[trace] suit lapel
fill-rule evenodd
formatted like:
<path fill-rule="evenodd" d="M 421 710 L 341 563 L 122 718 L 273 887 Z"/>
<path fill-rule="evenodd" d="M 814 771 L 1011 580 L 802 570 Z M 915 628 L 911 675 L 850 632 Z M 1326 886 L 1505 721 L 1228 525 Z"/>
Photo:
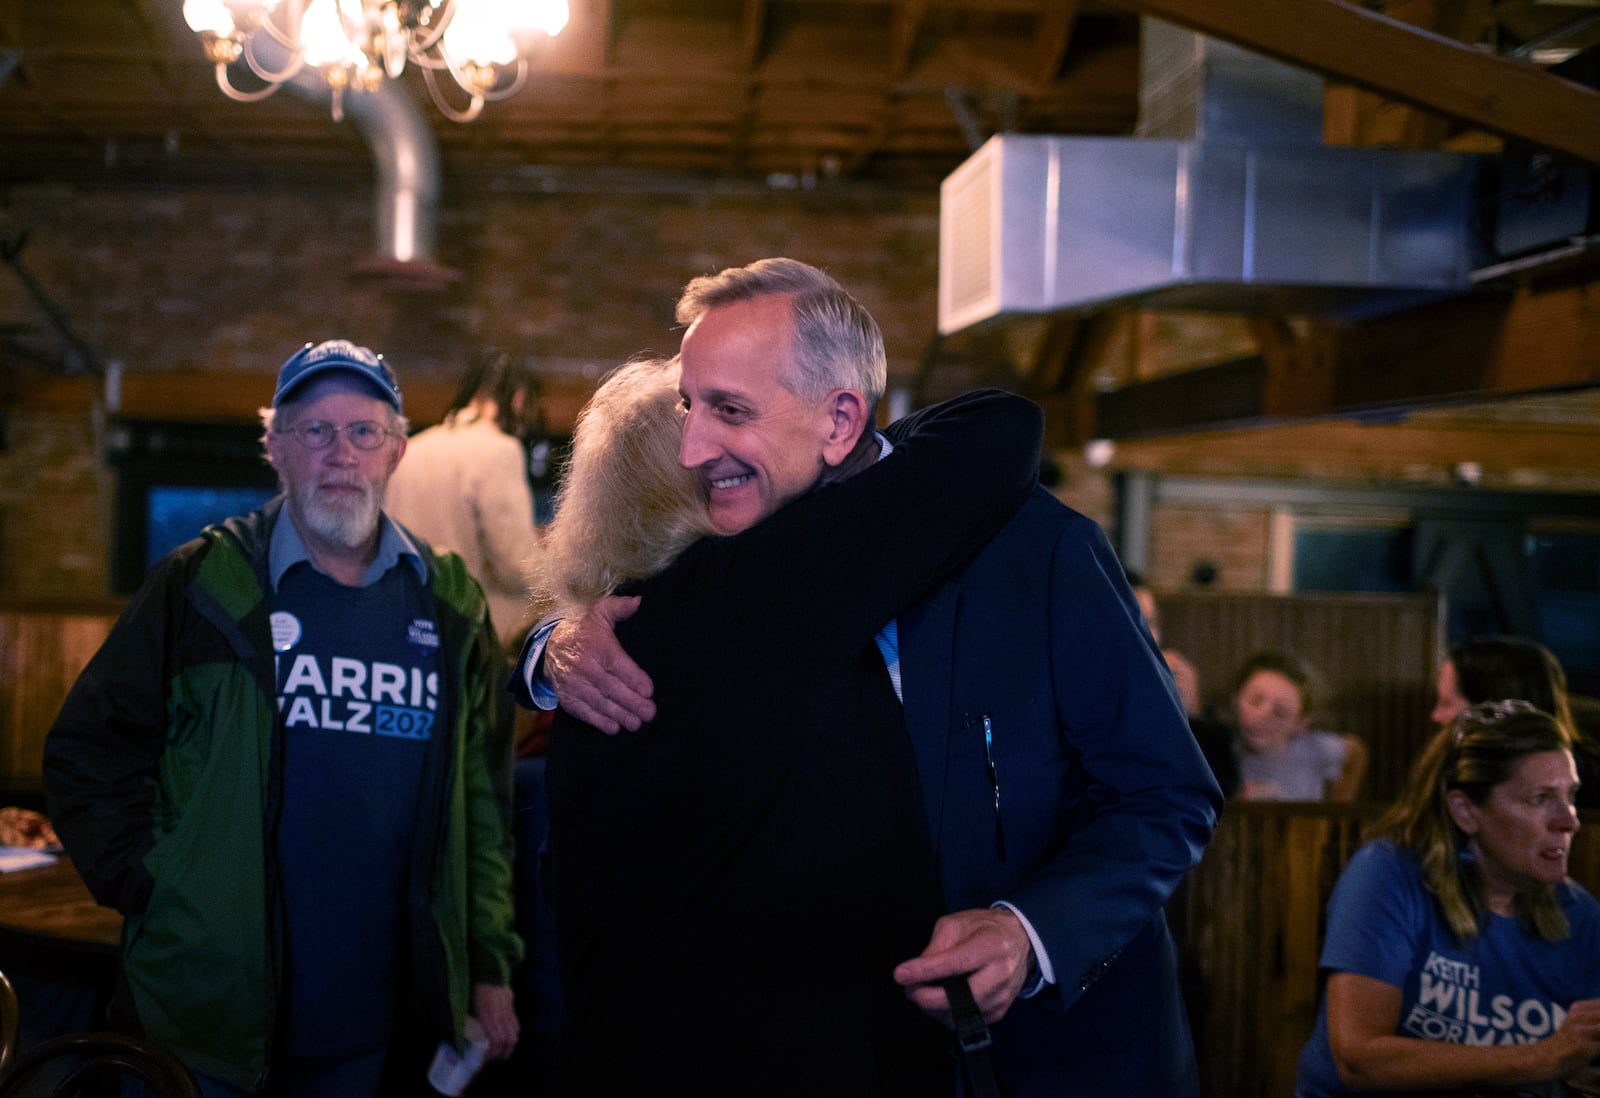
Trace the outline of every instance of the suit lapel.
<path fill-rule="evenodd" d="M 905 716 L 915 758 L 935 858 L 939 852 L 943 796 L 948 755 L 951 690 L 954 654 L 954 626 L 960 586 L 950 581 L 899 618 L 900 655 Z"/>

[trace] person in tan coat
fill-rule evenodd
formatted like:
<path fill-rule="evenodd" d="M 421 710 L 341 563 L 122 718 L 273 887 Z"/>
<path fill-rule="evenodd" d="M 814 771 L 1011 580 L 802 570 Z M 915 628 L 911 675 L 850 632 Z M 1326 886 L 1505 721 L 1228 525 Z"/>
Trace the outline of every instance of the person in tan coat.
<path fill-rule="evenodd" d="M 487 352 L 467 375 L 444 421 L 411 437 L 405 458 L 390 481 L 387 510 L 394 518 L 434 545 L 456 551 L 485 591 L 495 631 L 508 650 L 515 651 L 527 626 L 534 620 L 525 573 L 540 544 L 521 435 L 536 422 L 538 403 L 537 378 L 505 352 Z"/>

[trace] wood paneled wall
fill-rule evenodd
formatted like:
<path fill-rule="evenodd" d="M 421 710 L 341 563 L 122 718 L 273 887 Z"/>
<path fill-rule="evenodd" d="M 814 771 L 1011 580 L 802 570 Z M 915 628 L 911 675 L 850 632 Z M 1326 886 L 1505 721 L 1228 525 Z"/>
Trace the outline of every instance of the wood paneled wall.
<path fill-rule="evenodd" d="M 1326 697 L 1315 704 L 1314 727 L 1362 736 L 1370 750 L 1370 763 L 1361 799 L 1388 802 L 1403 786 L 1410 762 L 1432 729 L 1428 721 L 1438 665 L 1443 656 L 1440 600 L 1432 594 L 1313 594 L 1292 596 L 1194 593 L 1160 596 L 1163 643 L 1183 653 L 1197 666 L 1205 702 L 1227 709 L 1237 670 L 1252 653 L 1262 649 L 1285 650 L 1306 659 L 1322 681 Z"/>
<path fill-rule="evenodd" d="M 34 796 L 42 790 L 41 769 L 44 738 L 77 675 L 104 640 L 121 609 L 119 605 L 101 602 L 74 606 L 34 606 L 0 602 L 0 791 Z"/>
<path fill-rule="evenodd" d="M 1317 964 L 1325 932 L 1325 906 L 1337 878 L 1384 806 L 1291 804 L 1230 802 L 1200 866 L 1189 876 L 1168 909 L 1188 977 L 1186 991 L 1205 1098 L 1284 1098 L 1292 1093 L 1297 1059 L 1314 1026 L 1322 994 Z M 1573 846 L 1568 872 L 1592 892 L 1600 890 L 1600 813 L 1586 814 Z"/>

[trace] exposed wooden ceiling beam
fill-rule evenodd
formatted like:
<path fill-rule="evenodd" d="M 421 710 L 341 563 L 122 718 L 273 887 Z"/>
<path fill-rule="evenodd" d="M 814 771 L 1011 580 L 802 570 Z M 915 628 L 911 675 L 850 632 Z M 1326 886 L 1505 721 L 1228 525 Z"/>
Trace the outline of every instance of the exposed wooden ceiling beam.
<path fill-rule="evenodd" d="M 1035 77 L 1041 87 L 1047 87 L 1055 83 L 1059 76 L 1062 63 L 1067 54 L 1077 19 L 1079 6 L 1078 0 L 1062 0 L 1062 2 L 1049 6 L 1041 15 L 1038 33 L 1035 63 Z"/>
<path fill-rule="evenodd" d="M 1567 427 L 1540 431 L 1475 429 L 1428 423 L 1369 424 L 1340 420 L 1218 431 L 1177 437 L 1118 440 L 1112 467 L 1155 470 L 1168 475 L 1313 477 L 1391 479 L 1448 483 L 1453 469 L 1463 461 L 1480 465 L 1486 486 L 1511 482 L 1526 490 L 1528 471 L 1538 471 L 1540 485 L 1565 484 L 1573 480 L 1600 482 L 1600 433 Z"/>
<path fill-rule="evenodd" d="M 1509 294 L 1472 294 L 1357 324 L 1313 323 L 1306 335 L 1282 356 L 1269 356 L 1264 408 L 1269 417 L 1297 418 L 1421 407 L 1553 390 L 1600 385 L 1600 282 L 1544 289 L 1524 288 Z"/>
<path fill-rule="evenodd" d="M 1422 149 L 1446 147 L 1462 126 L 1460 122 L 1431 111 L 1422 110 L 1338 81 L 1329 81 L 1324 98 L 1324 139 L 1328 144 L 1369 146 L 1380 145 Z M 1480 43 L 1493 34 L 1494 23 L 1493 0 L 1394 0 L 1382 9 L 1388 18 L 1468 44 Z M 1477 141 L 1499 142 L 1480 130 L 1471 130 Z"/>
<path fill-rule="evenodd" d="M 896 6 L 892 16 L 888 65 L 888 81 L 891 87 L 903 80 L 910 69 L 916 53 L 917 36 L 927 12 L 927 4 L 922 0 L 909 0 Z"/>
<path fill-rule="evenodd" d="M 1276 0 L 1266 5 L 1255 0 L 1105 0 L 1113 6 L 1158 18 L 1451 117 L 1600 164 L 1600 94 L 1549 74 L 1530 62 L 1499 57 L 1338 0 Z"/>
<path fill-rule="evenodd" d="M 762 58 L 766 39 L 767 7 L 766 0 L 745 0 L 741 29 L 741 50 L 745 71 L 753 71 Z"/>
<path fill-rule="evenodd" d="M 1120 387 L 1100 395 L 1096 436 L 1121 438 L 1166 434 L 1191 434 L 1224 426 L 1309 420 L 1335 416 L 1389 416 L 1424 408 L 1494 400 L 1535 393 L 1600 387 L 1600 286 L 1599 282 L 1542 289 L 1526 287 L 1511 293 L 1477 293 L 1358 323 L 1313 319 L 1298 327 L 1266 316 L 1250 319 L 1260 354 Z"/>

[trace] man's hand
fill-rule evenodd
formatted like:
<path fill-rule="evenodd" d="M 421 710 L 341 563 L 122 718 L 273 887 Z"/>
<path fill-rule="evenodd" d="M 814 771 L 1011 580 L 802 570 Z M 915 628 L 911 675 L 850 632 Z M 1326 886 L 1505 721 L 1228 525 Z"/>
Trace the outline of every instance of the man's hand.
<path fill-rule="evenodd" d="M 640 598 L 611 596 L 601 600 L 577 620 L 562 621 L 550 634 L 543 658 L 543 671 L 556 693 L 560 705 L 572 715 L 607 734 L 615 734 L 625 727 L 632 732 L 654 717 L 653 683 L 622 647 L 614 635 L 615 623 L 630 617 L 638 609 Z"/>
<path fill-rule="evenodd" d="M 1022 989 L 1028 973 L 1031 945 L 1026 931 L 1015 913 L 1003 908 L 965 910 L 941 917 L 936 923 L 929 944 L 919 956 L 896 967 L 893 978 L 906 989 L 908 998 L 919 1008 L 948 1027 L 953 1027 L 947 995 L 937 982 L 954 974 L 966 974 L 974 997 L 986 1022 L 1000 1021 Z"/>
<path fill-rule="evenodd" d="M 514 1010 L 513 992 L 509 987 L 477 982 L 473 987 L 474 1015 L 482 1027 L 489 1041 L 485 1056 L 487 1060 L 501 1060 L 509 1057 L 517 1044 L 519 1033 L 519 1023 Z"/>

